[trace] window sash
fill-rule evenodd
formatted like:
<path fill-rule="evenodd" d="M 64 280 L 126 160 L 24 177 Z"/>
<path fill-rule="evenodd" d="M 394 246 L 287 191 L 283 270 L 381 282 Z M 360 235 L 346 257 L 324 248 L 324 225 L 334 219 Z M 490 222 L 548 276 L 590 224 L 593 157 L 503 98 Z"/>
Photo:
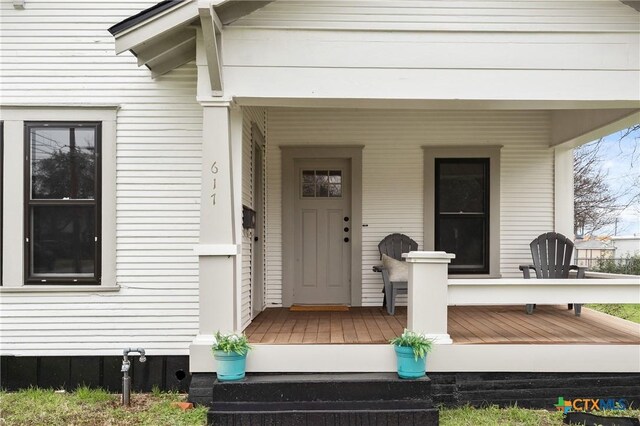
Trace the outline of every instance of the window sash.
<path fill-rule="evenodd" d="M 91 284 L 99 285 L 101 276 L 101 177 L 102 173 L 101 164 L 101 144 L 102 128 L 100 122 L 24 122 L 24 144 L 25 156 L 24 179 L 24 232 L 25 236 L 24 257 L 25 284 L 80 284 L 84 285 Z M 54 129 L 68 129 L 72 128 L 93 129 L 95 133 L 94 146 L 95 165 L 94 186 L 94 199 L 60 199 L 32 198 L 32 151 L 31 128 L 46 127 Z M 94 268 L 93 273 L 34 273 L 33 239 L 34 234 L 33 209 L 40 206 L 56 207 L 93 206 L 94 210 L 93 218 L 94 226 L 94 257 L 93 262 Z"/>
<path fill-rule="evenodd" d="M 482 265 L 473 264 L 455 264 L 455 260 L 449 264 L 449 273 L 480 274 L 484 274 L 489 273 L 490 263 L 490 225 L 489 208 L 490 184 L 489 180 L 490 176 L 490 162 L 489 158 L 435 158 L 435 239 L 434 244 L 435 250 L 442 250 L 440 242 L 443 219 L 481 219 L 483 228 L 481 245 L 482 255 Z M 482 164 L 483 176 L 483 182 L 482 189 L 483 193 L 482 212 L 441 212 L 440 206 L 441 186 L 441 164 Z"/>

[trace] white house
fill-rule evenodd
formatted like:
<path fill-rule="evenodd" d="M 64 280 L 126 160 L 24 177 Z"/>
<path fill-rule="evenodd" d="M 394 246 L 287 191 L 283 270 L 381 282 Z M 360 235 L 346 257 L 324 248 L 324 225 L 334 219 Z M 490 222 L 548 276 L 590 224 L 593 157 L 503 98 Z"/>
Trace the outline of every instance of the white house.
<path fill-rule="evenodd" d="M 535 324 L 547 311 L 524 318 L 524 303 L 555 304 L 599 302 L 640 303 L 640 283 L 636 277 L 524 281 L 517 266 L 530 263 L 529 241 L 547 231 L 573 235 L 572 148 L 640 121 L 640 12 L 636 2 L 612 0 L 584 1 L 278 0 L 91 1 L 3 0 L 0 4 L 0 70 L 3 131 L 1 341 L 2 356 L 26 357 L 119 355 L 125 346 L 143 346 L 151 356 L 189 355 L 191 373 L 215 373 L 210 347 L 215 330 L 237 331 L 278 322 L 259 315 L 295 305 L 343 305 L 353 307 L 380 307 L 383 298 L 377 245 L 386 235 L 400 231 L 417 241 L 420 251 L 410 254 L 410 278 L 406 324 L 440 339 L 428 365 L 432 372 L 599 372 L 640 373 L 640 332 L 630 325 L 587 310 L 580 319 L 563 310 L 566 327 Z M 378 339 L 333 344 L 317 338 L 309 342 L 257 341 L 247 363 L 251 372 L 394 372 L 393 350 Z M 588 337 L 577 320 L 599 328 L 598 338 Z M 455 186 L 464 187 L 472 206 L 461 205 Z M 458 255 L 448 270 L 441 250 Z M 511 313 L 490 311 L 492 305 L 515 306 Z M 473 341 L 492 331 L 505 338 Z"/>
<path fill-rule="evenodd" d="M 640 254 L 640 236 L 634 235 L 632 236 L 615 236 L 611 238 L 615 249 L 614 257 L 618 259 L 624 258 L 628 256 L 636 256 Z"/>

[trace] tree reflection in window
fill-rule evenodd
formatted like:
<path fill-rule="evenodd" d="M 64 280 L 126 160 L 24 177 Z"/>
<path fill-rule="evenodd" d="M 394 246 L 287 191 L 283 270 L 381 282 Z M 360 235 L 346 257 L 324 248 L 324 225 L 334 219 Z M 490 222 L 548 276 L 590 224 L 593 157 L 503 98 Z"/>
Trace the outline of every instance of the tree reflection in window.
<path fill-rule="evenodd" d="M 28 214 L 26 231 L 28 276 L 27 283 L 100 283 L 100 170 L 99 165 L 100 123 L 27 123 L 28 161 L 27 179 L 28 191 L 26 199 Z"/>
<path fill-rule="evenodd" d="M 337 198 L 342 197 L 342 172 L 339 170 L 303 170 L 302 173 L 302 190 L 301 188 L 302 197 L 307 198 Z"/>

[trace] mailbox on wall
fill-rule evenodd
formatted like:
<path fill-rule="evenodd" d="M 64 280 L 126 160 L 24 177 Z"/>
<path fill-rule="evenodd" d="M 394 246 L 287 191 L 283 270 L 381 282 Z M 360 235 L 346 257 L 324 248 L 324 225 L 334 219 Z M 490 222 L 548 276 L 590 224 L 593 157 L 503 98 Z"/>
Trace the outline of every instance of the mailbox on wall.
<path fill-rule="evenodd" d="M 242 224 L 244 229 L 255 229 L 256 216 L 256 212 L 252 209 L 248 207 L 243 205 L 243 217 Z"/>

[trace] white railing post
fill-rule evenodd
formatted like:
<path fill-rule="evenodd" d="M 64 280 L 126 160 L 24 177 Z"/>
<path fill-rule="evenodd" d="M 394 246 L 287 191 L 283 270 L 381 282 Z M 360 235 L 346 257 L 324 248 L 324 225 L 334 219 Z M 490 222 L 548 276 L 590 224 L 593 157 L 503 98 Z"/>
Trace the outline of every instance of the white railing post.
<path fill-rule="evenodd" d="M 403 255 L 409 265 L 407 328 L 414 331 L 424 333 L 438 344 L 452 344 L 447 328 L 448 286 L 448 265 L 456 255 L 443 252 L 415 251 Z"/>

